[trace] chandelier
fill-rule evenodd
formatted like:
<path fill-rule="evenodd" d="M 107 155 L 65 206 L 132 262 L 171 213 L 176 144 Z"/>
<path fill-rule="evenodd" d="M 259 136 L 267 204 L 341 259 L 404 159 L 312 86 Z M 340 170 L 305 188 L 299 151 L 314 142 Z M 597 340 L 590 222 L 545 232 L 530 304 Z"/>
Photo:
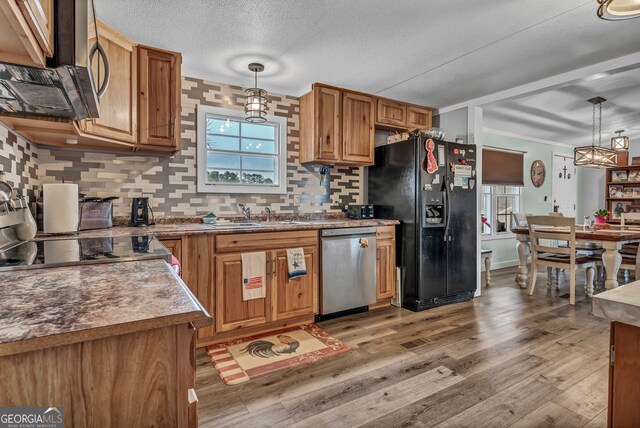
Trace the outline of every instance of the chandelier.
<path fill-rule="evenodd" d="M 628 150 L 629 148 L 629 138 L 626 136 L 621 135 L 625 131 L 623 130 L 619 130 L 614 132 L 619 135 L 612 138 L 611 139 L 611 147 L 612 149 L 617 151 Z"/>
<path fill-rule="evenodd" d="M 597 11 L 598 17 L 605 20 L 625 20 L 640 17 L 640 0 L 597 0 L 600 6 Z"/>
<path fill-rule="evenodd" d="M 586 101 L 592 103 L 593 107 L 592 134 L 592 145 L 574 148 L 574 165 L 595 168 L 600 168 L 615 167 L 617 164 L 617 152 L 611 149 L 601 147 L 602 139 L 601 131 L 602 117 L 602 104 L 607 100 L 601 97 L 595 97 Z M 598 145 L 596 147 L 596 105 L 599 106 Z"/>
<path fill-rule="evenodd" d="M 252 63 L 248 65 L 250 71 L 254 72 L 255 80 L 254 88 L 249 88 L 245 90 L 246 95 L 244 108 L 246 117 L 245 118 L 246 121 L 256 123 L 261 123 L 266 121 L 267 107 L 267 101 L 266 97 L 267 93 L 264 89 L 258 88 L 257 81 L 257 73 L 264 71 L 264 65 L 257 63 Z"/>

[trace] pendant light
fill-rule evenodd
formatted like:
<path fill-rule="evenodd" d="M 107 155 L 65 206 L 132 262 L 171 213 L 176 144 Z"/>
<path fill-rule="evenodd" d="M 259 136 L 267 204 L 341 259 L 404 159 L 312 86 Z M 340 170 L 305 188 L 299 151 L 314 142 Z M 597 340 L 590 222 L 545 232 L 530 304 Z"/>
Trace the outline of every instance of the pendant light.
<path fill-rule="evenodd" d="M 257 63 L 251 63 L 248 67 L 250 71 L 254 72 L 255 78 L 255 84 L 253 88 L 249 88 L 245 90 L 246 95 L 244 108 L 246 116 L 245 120 L 254 123 L 261 123 L 266 121 L 267 107 L 267 101 L 266 97 L 267 93 L 265 90 L 258 88 L 257 83 L 257 73 L 264 71 L 264 65 Z"/>
<path fill-rule="evenodd" d="M 617 130 L 619 131 L 615 131 L 618 135 L 612 138 L 611 139 L 611 147 L 612 149 L 617 151 L 628 150 L 629 148 L 629 139 L 627 136 L 623 136 L 622 133 L 625 130 Z"/>
<path fill-rule="evenodd" d="M 615 167 L 617 164 L 617 152 L 611 149 L 601 147 L 602 139 L 601 131 L 602 117 L 602 103 L 607 100 L 599 96 L 588 100 L 593 106 L 592 137 L 592 145 L 574 148 L 574 165 L 597 168 L 602 168 Z M 596 105 L 599 105 L 599 111 L 598 144 L 596 147 Z"/>
<path fill-rule="evenodd" d="M 604 20 L 625 20 L 640 17 L 640 0 L 597 0 L 600 5 L 597 11 L 598 17 Z"/>

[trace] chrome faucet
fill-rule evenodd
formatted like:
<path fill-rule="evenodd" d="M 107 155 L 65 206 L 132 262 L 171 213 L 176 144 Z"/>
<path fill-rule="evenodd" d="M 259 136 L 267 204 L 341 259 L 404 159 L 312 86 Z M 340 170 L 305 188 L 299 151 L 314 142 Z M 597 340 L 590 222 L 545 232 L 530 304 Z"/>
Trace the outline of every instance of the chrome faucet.
<path fill-rule="evenodd" d="M 268 207 L 265 208 L 266 217 L 266 221 L 269 222 L 271 221 L 271 209 Z"/>
<path fill-rule="evenodd" d="M 238 205 L 242 212 L 245 217 L 245 221 L 250 221 L 251 219 L 251 215 L 250 208 L 246 208 L 244 204 L 240 204 Z"/>

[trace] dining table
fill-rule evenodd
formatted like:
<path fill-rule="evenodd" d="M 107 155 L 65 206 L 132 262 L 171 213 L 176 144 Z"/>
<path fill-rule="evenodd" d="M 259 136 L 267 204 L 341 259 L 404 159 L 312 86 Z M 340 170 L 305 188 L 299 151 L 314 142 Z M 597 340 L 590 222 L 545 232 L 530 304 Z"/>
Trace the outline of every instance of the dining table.
<path fill-rule="evenodd" d="M 585 244 L 590 244 L 595 248 L 599 247 L 603 248 L 602 259 L 606 274 L 605 289 L 612 289 L 618 287 L 617 277 L 622 261 L 622 256 L 619 252 L 623 245 L 634 242 L 640 242 L 640 227 L 628 227 L 614 226 L 610 228 L 593 230 L 589 229 L 585 230 L 581 225 L 576 225 L 575 230 L 575 235 L 576 243 Z M 527 280 L 528 272 L 527 262 L 530 252 L 530 245 L 529 228 L 525 226 L 519 226 L 510 229 L 516 236 L 517 243 L 516 248 L 519 260 L 518 271 L 516 277 L 516 281 L 521 288 L 525 288 Z M 555 227 L 553 232 L 557 232 L 563 228 Z M 565 228 L 568 236 L 570 232 L 569 228 Z"/>

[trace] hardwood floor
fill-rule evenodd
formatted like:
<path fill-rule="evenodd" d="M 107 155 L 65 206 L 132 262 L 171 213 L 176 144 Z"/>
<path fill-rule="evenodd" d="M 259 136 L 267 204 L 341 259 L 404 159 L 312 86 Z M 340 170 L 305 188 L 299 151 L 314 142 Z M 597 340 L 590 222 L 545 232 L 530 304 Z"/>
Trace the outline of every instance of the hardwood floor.
<path fill-rule="evenodd" d="M 540 271 L 535 294 L 530 297 L 515 284 L 515 268 L 492 271 L 492 286 L 483 290 L 483 296 L 472 301 L 415 313 L 393 307 L 319 323 L 322 328 L 352 347 L 348 353 L 312 364 L 278 372 L 237 386 L 223 384 L 203 350 L 198 350 L 196 390 L 199 398 L 199 417 L 201 427 L 247 426 L 256 427 L 393 427 L 416 426 L 461 427 L 544 427 L 606 427 L 609 323 L 590 314 L 591 304 L 582 287 L 578 287 L 576 308 L 569 307 L 567 277 L 559 292 L 545 288 L 545 272 Z M 584 284 L 584 273 L 579 271 L 577 284 Z"/>

